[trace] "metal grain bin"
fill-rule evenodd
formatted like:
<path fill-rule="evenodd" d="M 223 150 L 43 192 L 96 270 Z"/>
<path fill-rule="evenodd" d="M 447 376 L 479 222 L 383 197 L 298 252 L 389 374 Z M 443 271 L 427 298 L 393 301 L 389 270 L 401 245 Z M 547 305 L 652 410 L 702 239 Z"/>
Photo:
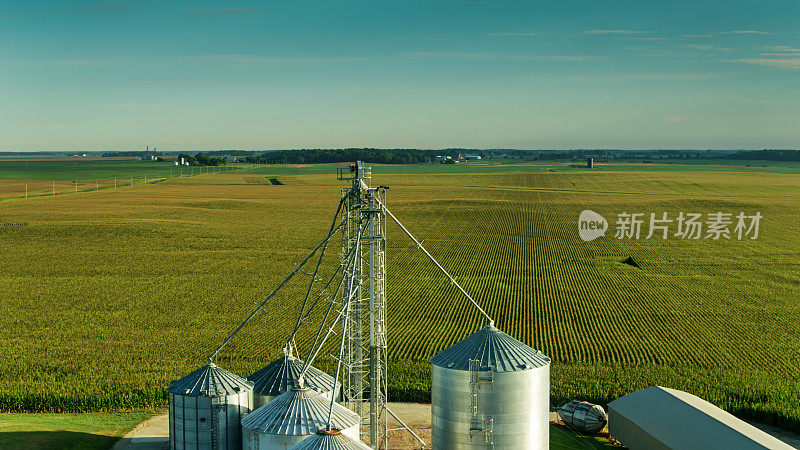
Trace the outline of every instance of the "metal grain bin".
<path fill-rule="evenodd" d="M 260 407 L 297 385 L 298 378 L 305 364 L 302 360 L 292 356 L 290 351 L 246 378 L 254 383 L 254 410 Z M 304 375 L 304 386 L 325 394 L 329 398 L 330 392 L 334 390 L 334 378 L 311 365 Z M 336 383 L 334 396 L 338 396 L 342 383 Z"/>
<path fill-rule="evenodd" d="M 306 388 L 293 388 L 251 413 L 244 416 L 241 421 L 243 450 L 287 449 L 307 438 L 316 434 L 318 430 L 327 427 L 329 410 L 331 406 L 330 399 L 319 392 Z M 345 435 L 355 440 L 359 439 L 360 416 L 338 403 L 334 403 L 331 418 L 331 426 L 340 430 Z"/>
<path fill-rule="evenodd" d="M 360 441 L 351 438 L 341 433 L 340 430 L 333 429 L 331 430 L 319 430 L 316 435 L 307 438 L 298 444 L 290 448 L 290 450 L 368 450 L 371 448 Z"/>
<path fill-rule="evenodd" d="M 211 363 L 200 368 L 179 380 L 174 380 L 167 389 L 170 395 L 169 410 L 169 434 L 170 450 L 188 449 L 241 449 L 241 433 L 240 422 L 242 415 L 252 410 L 252 383 Z"/>
<path fill-rule="evenodd" d="M 606 413 L 600 405 L 593 404 L 588 402 L 574 400 L 558 408 L 557 412 L 565 425 L 581 433 L 594 435 L 601 431 L 605 426 L 608 421 Z"/>
<path fill-rule="evenodd" d="M 517 449 L 549 449 L 549 376 L 550 358 L 489 325 L 448 348 L 441 351 L 431 358 L 432 420 L 432 444 L 434 449 L 484 449 L 488 448 Z"/>

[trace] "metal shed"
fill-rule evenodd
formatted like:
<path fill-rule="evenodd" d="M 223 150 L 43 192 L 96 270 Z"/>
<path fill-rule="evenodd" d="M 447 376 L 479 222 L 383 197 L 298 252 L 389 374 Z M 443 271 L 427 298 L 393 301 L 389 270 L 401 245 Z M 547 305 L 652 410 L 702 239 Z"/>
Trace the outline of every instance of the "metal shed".
<path fill-rule="evenodd" d="M 632 450 L 646 449 L 793 449 L 789 445 L 728 413 L 708 402 L 689 393 L 659 386 L 653 386 L 619 398 L 609 403 L 609 429 L 611 436 Z"/>
<path fill-rule="evenodd" d="M 549 445 L 549 378 L 550 358 L 495 328 L 489 325 L 450 347 L 441 351 L 431 358 L 432 430 L 432 445 L 438 449 L 482 449 L 491 448 L 516 449 L 547 449 Z"/>

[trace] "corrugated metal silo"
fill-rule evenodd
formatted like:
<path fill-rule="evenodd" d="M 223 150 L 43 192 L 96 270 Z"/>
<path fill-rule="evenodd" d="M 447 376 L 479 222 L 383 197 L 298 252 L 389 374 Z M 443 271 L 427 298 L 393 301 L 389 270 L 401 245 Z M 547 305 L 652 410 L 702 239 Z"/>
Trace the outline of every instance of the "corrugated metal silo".
<path fill-rule="evenodd" d="M 241 421 L 243 450 L 287 449 L 307 438 L 316 434 L 319 429 L 326 428 L 328 421 L 328 415 L 331 404 L 329 398 L 318 392 L 307 388 L 293 388 L 253 412 L 244 416 Z M 352 439 L 359 440 L 360 416 L 338 403 L 334 403 L 331 418 L 331 426 Z"/>
<path fill-rule="evenodd" d="M 371 448 L 360 441 L 351 438 L 341 433 L 340 430 L 333 429 L 331 430 L 320 430 L 313 436 L 307 438 L 298 444 L 290 448 L 290 450 L 368 450 Z"/>
<path fill-rule="evenodd" d="M 450 347 L 439 352 L 431 358 L 432 420 L 432 444 L 434 449 L 484 449 L 493 447 L 507 449 L 547 449 L 549 445 L 549 376 L 550 358 L 495 328 L 489 325 Z"/>
<path fill-rule="evenodd" d="M 254 383 L 254 409 L 257 409 L 297 385 L 299 376 L 305 363 L 292 355 L 290 351 L 246 378 Z M 323 393 L 329 398 L 330 392 L 334 390 L 334 378 L 311 365 L 304 375 L 304 386 Z M 334 396 L 338 396 L 341 387 L 341 383 L 336 383 Z"/>
<path fill-rule="evenodd" d="M 241 449 L 241 429 L 240 424 L 241 416 L 252 410 L 252 383 L 210 362 L 179 380 L 174 380 L 167 389 L 170 394 L 169 411 L 169 421 L 170 449 Z"/>

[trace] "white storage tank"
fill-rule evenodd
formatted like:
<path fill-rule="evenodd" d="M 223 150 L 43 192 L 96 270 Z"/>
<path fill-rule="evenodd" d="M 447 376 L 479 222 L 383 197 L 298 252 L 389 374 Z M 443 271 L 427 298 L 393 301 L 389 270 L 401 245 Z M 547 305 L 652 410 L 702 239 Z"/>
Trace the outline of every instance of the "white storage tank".
<path fill-rule="evenodd" d="M 329 410 L 331 406 L 330 399 L 319 392 L 305 387 L 295 387 L 249 414 L 244 416 L 241 421 L 243 450 L 255 450 L 288 449 L 307 438 L 316 434 L 318 430 L 327 427 Z M 360 416 L 338 403 L 334 403 L 331 418 L 331 427 L 338 429 L 345 435 L 355 440 L 359 439 Z"/>
<path fill-rule="evenodd" d="M 549 449 L 549 376 L 550 358 L 495 328 L 489 325 L 450 347 L 439 352 L 431 358 L 432 419 L 432 445 L 434 449 L 484 449 L 488 448 L 517 449 Z"/>
<path fill-rule="evenodd" d="M 327 430 L 323 429 L 318 431 L 315 435 L 307 438 L 291 448 L 290 450 L 370 450 L 370 447 L 360 441 L 352 439 L 346 435 L 342 434 L 340 430 L 335 429 Z"/>
<path fill-rule="evenodd" d="M 256 409 L 297 385 L 299 376 L 305 364 L 302 360 L 292 356 L 291 349 L 282 356 L 246 378 L 254 384 L 253 394 L 254 402 L 253 408 Z M 342 384 L 336 383 L 335 390 L 333 377 L 312 366 L 304 373 L 304 386 L 323 393 L 329 398 L 330 392 L 334 391 L 334 397 L 338 396 Z"/>
<path fill-rule="evenodd" d="M 252 410 L 252 383 L 210 362 L 179 380 L 174 380 L 167 389 L 170 395 L 169 408 L 169 441 L 171 450 L 190 449 L 241 449 L 241 417 Z"/>

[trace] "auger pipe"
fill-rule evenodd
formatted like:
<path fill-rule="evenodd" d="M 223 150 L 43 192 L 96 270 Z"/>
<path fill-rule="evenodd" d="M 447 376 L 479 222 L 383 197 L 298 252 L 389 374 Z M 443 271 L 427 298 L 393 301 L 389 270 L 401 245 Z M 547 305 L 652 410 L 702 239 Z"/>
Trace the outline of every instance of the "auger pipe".
<path fill-rule="evenodd" d="M 344 320 L 342 323 L 342 333 L 341 337 L 336 370 L 334 378 L 334 383 L 333 390 L 331 393 L 331 402 L 329 408 L 326 430 L 330 431 L 332 427 L 332 411 L 336 396 L 335 393 L 335 386 L 338 381 L 341 371 L 342 361 L 344 354 L 345 342 L 347 334 L 346 331 L 347 323 L 349 316 L 350 309 L 347 303 L 344 307 L 345 312 L 344 316 Z M 352 285 L 351 287 L 351 293 L 352 291 Z"/>
<path fill-rule="evenodd" d="M 206 360 L 210 363 L 218 353 L 241 329 L 285 284 L 299 271 L 302 267 L 322 246 L 326 244 L 329 240 L 344 224 L 344 222 L 332 230 L 329 234 L 284 280 L 270 295 L 263 301 L 259 305 L 220 345 Z"/>
<path fill-rule="evenodd" d="M 313 274 L 310 275 L 311 279 L 306 293 L 294 328 L 290 336 L 286 342 L 285 347 L 289 346 L 296 334 L 302 322 L 303 316 L 303 312 L 305 309 L 313 286 L 317 275 L 329 241 L 326 241 L 324 246 L 323 246 L 316 264 Z M 333 218 L 329 232 L 332 233 L 336 223 L 336 221 L 344 203 L 344 197 L 342 197 L 339 203 Z"/>
<path fill-rule="evenodd" d="M 347 299 L 342 302 L 342 308 L 339 312 L 325 335 L 316 347 L 316 350 L 306 358 L 306 364 L 300 374 L 299 379 L 303 379 L 308 369 L 314 361 L 317 356 L 335 327 L 337 322 L 344 316 L 346 317 L 350 305 L 350 301 L 359 290 L 353 288 L 353 278 L 351 275 L 348 285 Z M 361 230 L 361 224 L 359 223 L 359 230 L 356 236 L 356 242 L 353 248 L 359 248 L 361 245 L 361 235 L 366 229 Z M 355 269 L 356 261 L 356 252 L 352 252 L 351 259 L 348 263 L 348 266 L 352 265 Z M 338 380 L 338 376 L 333 381 L 334 391 Z M 347 274 L 344 270 L 342 273 L 342 282 Z M 320 324 L 320 332 L 322 331 L 322 327 L 325 322 Z M 345 298 L 343 292 L 341 298 Z M 344 328 L 341 334 L 345 334 Z M 360 278 L 357 283 L 361 284 Z M 346 323 L 341 326 L 347 326 Z"/>
<path fill-rule="evenodd" d="M 343 304 L 339 312 L 328 329 L 325 335 L 316 347 L 312 354 L 308 357 L 302 370 L 298 377 L 299 381 L 303 379 L 306 372 L 311 365 L 328 338 L 333 331 L 337 323 L 343 316 L 346 317 L 348 313 L 349 303 L 353 296 L 355 291 L 353 290 L 348 296 L 346 301 Z M 339 380 L 334 380 L 334 388 L 337 381 Z"/>
<path fill-rule="evenodd" d="M 310 358 L 314 348 L 315 348 L 324 327 L 324 325 L 327 320 L 334 305 L 333 299 L 336 295 L 343 283 L 345 278 L 344 273 L 343 273 L 338 282 L 336 288 L 333 292 L 330 304 L 320 324 L 320 326 L 309 349 L 309 352 L 306 359 Z M 351 260 L 354 256 L 356 248 L 354 246 L 345 257 L 348 261 L 347 263 L 349 266 Z M 319 300 L 322 296 L 322 292 L 320 294 L 312 305 L 303 319 L 305 321 L 308 316 Z M 329 284 L 336 276 L 342 268 L 341 264 L 336 270 L 326 285 L 326 289 Z"/>
<path fill-rule="evenodd" d="M 414 242 L 417 246 L 441 271 L 462 294 L 472 303 L 487 320 L 489 326 L 494 326 L 494 321 L 478 304 L 456 281 L 435 259 L 422 245 L 404 226 L 381 201 L 376 198 L 376 200 L 383 210 Z"/>
<path fill-rule="evenodd" d="M 349 291 L 345 301 L 342 303 L 342 307 L 324 336 L 317 346 L 313 353 L 309 355 L 301 372 L 299 375 L 298 379 L 303 379 L 306 372 L 324 345 L 327 339 L 333 331 L 339 320 L 348 313 L 349 305 L 352 298 L 358 290 L 353 288 L 353 280 L 351 276 L 348 288 Z M 361 235 L 363 231 L 359 230 L 354 248 L 359 248 L 361 241 Z M 351 261 L 347 264 L 355 266 L 355 257 L 356 253 L 353 253 Z M 334 388 L 335 390 L 335 385 L 338 381 L 338 377 L 334 381 Z M 342 273 L 342 280 L 346 275 L 345 271 Z M 358 282 L 360 285 L 361 281 L 359 278 Z M 346 327 L 346 323 L 342 325 Z"/>

